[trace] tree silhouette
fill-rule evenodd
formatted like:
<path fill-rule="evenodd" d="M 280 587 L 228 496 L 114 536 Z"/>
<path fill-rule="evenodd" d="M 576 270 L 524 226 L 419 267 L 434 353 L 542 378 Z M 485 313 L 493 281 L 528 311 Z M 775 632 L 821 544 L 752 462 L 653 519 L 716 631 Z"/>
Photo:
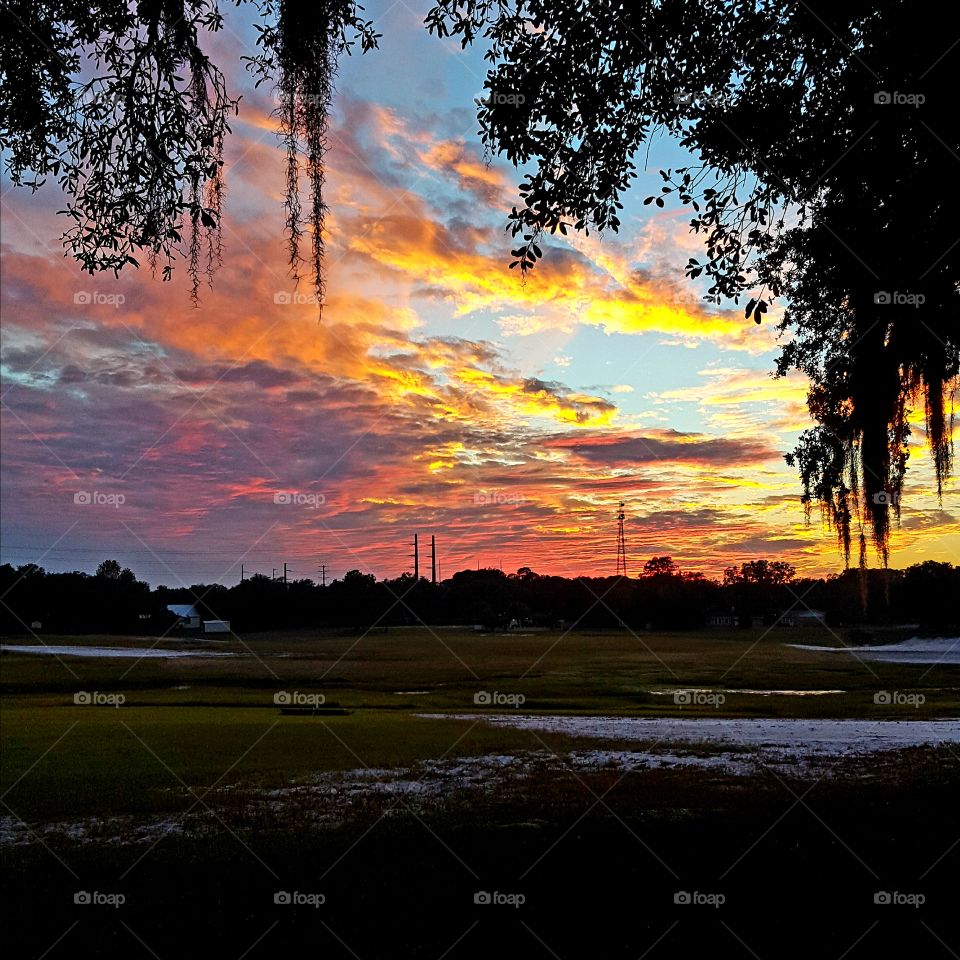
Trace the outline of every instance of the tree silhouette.
<path fill-rule="evenodd" d="M 123 571 L 118 561 L 110 559 L 108 559 L 101 562 L 96 569 L 96 576 L 100 578 L 114 580 L 119 580 Z"/>
<path fill-rule="evenodd" d="M 644 563 L 643 570 L 644 576 L 650 577 L 657 576 L 675 576 L 679 575 L 680 571 L 679 565 L 673 561 L 672 557 L 668 556 L 654 557 Z"/>
<path fill-rule="evenodd" d="M 740 583 L 767 584 L 778 586 L 791 582 L 796 577 L 796 570 L 793 565 L 785 561 L 771 561 L 763 559 L 742 563 L 739 568 L 733 567 L 727 568 L 724 572 L 724 584 L 728 585 Z"/>
<path fill-rule="evenodd" d="M 0 145 L 8 152 L 7 165 L 13 182 L 37 189 L 49 176 L 57 179 L 67 197 L 65 246 L 88 273 L 109 269 L 117 274 L 143 257 L 167 279 L 187 233 L 187 259 L 195 296 L 203 272 L 212 272 L 220 257 L 218 230 L 222 192 L 222 152 L 228 117 L 237 107 L 227 93 L 223 74 L 201 48 L 201 33 L 218 31 L 222 21 L 216 3 L 199 0 L 143 0 L 135 4 L 114 0 L 93 5 L 76 2 L 40 3 L 10 0 L 2 8 L 6 27 L 0 49 L 0 73 L 3 89 Z"/>

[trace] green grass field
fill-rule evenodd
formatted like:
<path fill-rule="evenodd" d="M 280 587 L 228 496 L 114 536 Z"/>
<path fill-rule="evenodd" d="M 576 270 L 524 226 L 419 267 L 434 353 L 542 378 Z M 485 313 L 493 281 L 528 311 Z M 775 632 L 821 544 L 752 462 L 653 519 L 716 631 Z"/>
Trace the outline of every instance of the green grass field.
<path fill-rule="evenodd" d="M 491 635 L 449 630 L 395 629 L 366 636 L 311 632 L 253 635 L 206 647 L 237 657 L 152 660 L 56 658 L 6 653 L 0 659 L 3 813 L 32 827 L 87 818 L 157 817 L 212 808 L 211 832 L 198 840 L 171 836 L 150 848 L 144 869 L 129 873 L 143 851 L 112 844 L 75 844 L 61 838 L 5 850 L 6 896 L 21 921 L 16 939 L 27 955 L 41 955 L 45 930 L 38 931 L 38 896 L 65 930 L 74 916 L 67 897 L 78 884 L 122 885 L 143 907 L 123 914 L 161 957 L 174 935 L 143 904 L 161 901 L 199 931 L 197 943 L 218 943 L 214 929 L 237 928 L 233 956 L 254 939 L 268 894 L 279 882 L 307 889 L 336 868 L 338 889 L 351 900 L 336 912 L 280 925 L 256 957 L 321 941 L 332 956 L 351 956 L 338 941 L 345 929 L 366 946 L 354 956 L 439 956 L 462 931 L 454 922 L 396 940 L 370 929 L 368 893 L 380 917 L 416 914 L 411 895 L 444 899 L 456 914 L 476 884 L 522 885 L 552 899 L 535 928 L 557 923 L 569 908 L 554 870 L 524 875 L 528 863 L 548 855 L 587 901 L 606 890 L 603 909 L 624 910 L 624 885 L 649 901 L 682 882 L 662 872 L 644 845 L 659 849 L 688 885 L 702 868 L 696 850 L 712 864 L 700 884 L 719 884 L 720 864 L 758 843 L 751 871 L 742 871 L 730 893 L 760 898 L 765 872 L 790 888 L 864 886 L 863 897 L 879 883 L 917 884 L 924 855 L 932 861 L 945 832 L 960 831 L 956 807 L 960 763 L 951 750 L 913 750 L 871 766 L 852 781 L 805 784 L 813 793 L 802 805 L 776 777 L 733 777 L 680 769 L 619 776 L 601 770 L 581 775 L 538 774 L 518 785 L 478 796 L 452 793 L 442 806 L 420 814 L 400 806 L 386 819 L 381 809 L 328 828 L 256 818 L 241 798 L 302 782 L 322 772 L 406 767 L 441 758 L 567 750 L 595 742 L 418 714 L 508 712 L 636 716 L 921 719 L 960 717 L 960 667 L 858 662 L 842 653 L 793 649 L 785 643 L 837 643 L 832 636 L 787 631 L 681 634 L 598 633 Z M 343 716 L 282 716 L 273 696 L 281 691 L 321 695 L 349 711 Z M 663 932 L 651 919 L 630 936 L 602 940 L 609 955 L 637 956 Z M 95 956 L 120 956 L 138 946 L 98 913 Z M 671 691 L 693 688 L 725 692 L 721 707 L 677 705 Z M 46 643 L 145 647 L 144 638 L 45 638 Z M 922 707 L 877 705 L 874 694 L 891 690 L 924 695 Z M 478 707 L 473 698 L 482 691 L 524 696 L 522 707 Z M 124 698 L 120 707 L 73 704 L 79 691 Z M 843 691 L 815 697 L 738 691 Z M 957 867 L 949 850 L 935 880 Z M 769 907 L 771 937 L 784 915 Z M 876 877 L 863 874 L 855 858 L 869 862 Z M 217 890 L 215 910 L 199 888 Z M 218 918 L 207 929 L 202 904 Z M 513 935 L 531 940 L 511 917 Z M 188 644 L 164 640 L 171 650 Z"/>
<path fill-rule="evenodd" d="M 237 653 L 237 658 L 173 660 L 80 659 L 7 654 L 2 657 L 2 790 L 13 788 L 6 800 L 25 818 L 64 817 L 94 812 L 133 813 L 171 808 L 183 783 L 200 790 L 223 782 L 275 787 L 320 771 L 399 766 L 455 752 L 464 756 L 532 748 L 530 734 L 463 722 L 418 718 L 423 712 L 504 712 L 511 707 L 477 707 L 473 696 L 482 691 L 524 695 L 523 712 L 680 716 L 929 718 L 960 715 L 960 667 L 859 663 L 843 654 L 793 649 L 784 642 L 811 641 L 810 635 L 713 634 L 633 635 L 629 633 L 500 635 L 401 629 L 367 636 L 285 634 L 252 636 L 206 648 Z M 279 691 L 319 694 L 351 711 L 343 717 L 281 716 L 273 696 Z M 687 687 L 727 691 L 722 707 L 676 705 L 670 691 Z M 910 691 L 926 697 L 922 709 L 874 704 L 878 690 Z M 77 706 L 72 701 L 77 691 L 123 694 L 123 706 Z M 740 690 L 842 690 L 839 694 L 804 696 L 736 693 Z M 120 645 L 109 637 L 81 638 L 84 645 Z M 77 643 L 76 638 L 44 638 L 48 644 Z M 124 638 L 121 645 L 146 646 L 142 638 Z"/>

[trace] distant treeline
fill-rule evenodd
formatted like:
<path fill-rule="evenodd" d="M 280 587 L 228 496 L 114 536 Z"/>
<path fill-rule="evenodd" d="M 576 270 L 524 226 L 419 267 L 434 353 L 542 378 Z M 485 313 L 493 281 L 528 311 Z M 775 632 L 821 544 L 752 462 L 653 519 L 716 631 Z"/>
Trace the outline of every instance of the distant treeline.
<path fill-rule="evenodd" d="M 960 566 L 928 561 L 900 570 L 853 570 L 825 579 L 797 578 L 793 567 L 786 562 L 759 560 L 729 568 L 721 581 L 681 571 L 670 557 L 655 557 L 645 564 L 641 577 L 579 577 L 574 579 L 538 574 L 526 567 L 508 575 L 497 569 L 464 570 L 437 584 L 407 575 L 384 581 L 356 569 L 323 587 L 310 580 L 284 582 L 257 575 L 232 586 L 198 584 L 187 588 L 151 587 L 115 561 L 104 561 L 95 573 L 50 573 L 35 565 L 0 567 L 0 628 L 5 635 L 37 633 L 161 633 L 175 629 L 176 618 L 166 610 L 169 604 L 195 604 L 204 619 L 229 620 L 235 632 L 306 627 L 350 627 L 359 629 L 418 624 L 477 624 L 492 630 L 511 626 L 667 629 L 791 624 L 819 610 L 831 626 L 910 623 L 937 628 L 958 623 Z"/>

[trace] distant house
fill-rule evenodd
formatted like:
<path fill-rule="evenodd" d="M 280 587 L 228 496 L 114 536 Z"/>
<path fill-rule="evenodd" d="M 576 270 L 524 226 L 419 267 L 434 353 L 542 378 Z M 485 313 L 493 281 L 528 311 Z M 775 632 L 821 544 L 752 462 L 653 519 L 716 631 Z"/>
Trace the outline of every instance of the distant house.
<path fill-rule="evenodd" d="M 714 628 L 724 628 L 735 627 L 739 625 L 739 617 L 732 611 L 714 610 L 707 613 L 706 626 Z"/>
<path fill-rule="evenodd" d="M 231 628 L 230 621 L 222 620 L 204 620 L 202 623 L 202 630 L 204 634 L 216 634 L 231 633 Z"/>
<path fill-rule="evenodd" d="M 826 624 L 826 616 L 825 611 L 806 609 L 782 614 L 776 619 L 776 625 L 780 627 L 807 627 Z"/>
<path fill-rule="evenodd" d="M 177 622 L 176 627 L 182 629 L 197 630 L 201 630 L 201 618 L 200 613 L 196 606 L 191 604 L 171 604 L 167 606 L 167 610 L 177 618 Z"/>

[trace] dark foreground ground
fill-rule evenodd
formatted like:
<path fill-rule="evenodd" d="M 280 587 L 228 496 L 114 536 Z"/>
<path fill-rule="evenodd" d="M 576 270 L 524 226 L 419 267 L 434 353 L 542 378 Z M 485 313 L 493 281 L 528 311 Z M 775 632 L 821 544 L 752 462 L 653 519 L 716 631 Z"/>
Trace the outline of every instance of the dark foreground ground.
<path fill-rule="evenodd" d="M 243 810 L 219 804 L 210 814 L 211 832 L 200 840 L 164 839 L 154 847 L 21 847 L 5 850 L 5 938 L 14 956 L 169 957 L 193 956 L 240 957 L 318 956 L 367 958 L 512 956 L 573 958 L 690 956 L 701 951 L 732 957 L 952 957 L 960 950 L 957 915 L 960 761 L 944 751 L 917 751 L 863 780 L 793 781 L 778 774 L 750 779 L 674 772 L 607 774 L 540 780 L 482 800 L 451 797 L 442 809 L 425 813 L 398 805 L 358 814 L 351 824 L 323 830 L 245 822 Z M 122 892 L 123 904 L 73 903 L 78 890 L 100 899 Z"/>

